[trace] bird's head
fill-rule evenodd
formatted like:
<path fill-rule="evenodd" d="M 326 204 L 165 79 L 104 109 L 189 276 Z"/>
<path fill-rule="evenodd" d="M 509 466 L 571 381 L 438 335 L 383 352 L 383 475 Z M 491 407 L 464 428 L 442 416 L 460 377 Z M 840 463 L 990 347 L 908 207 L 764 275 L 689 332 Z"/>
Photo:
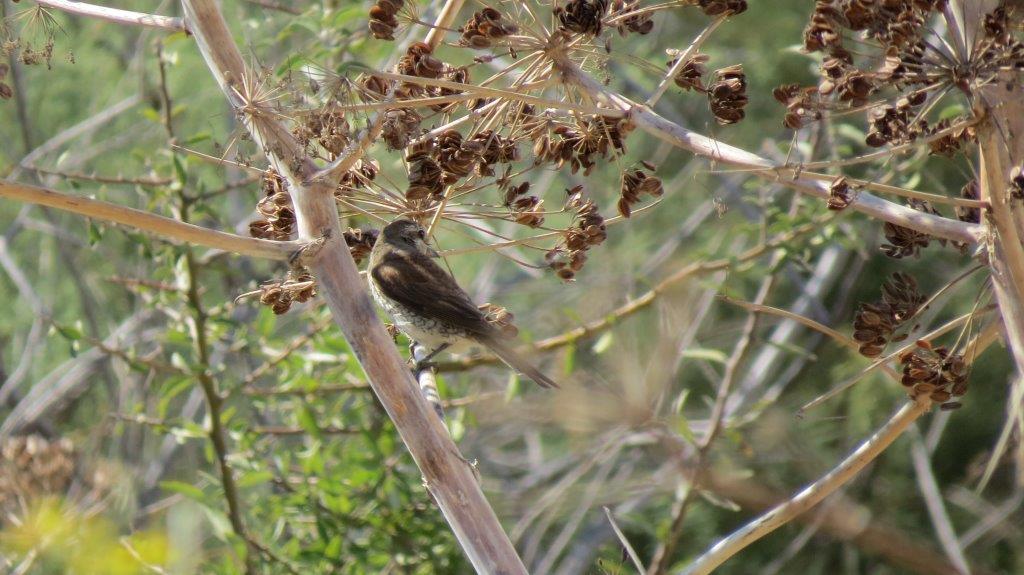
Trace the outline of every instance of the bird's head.
<path fill-rule="evenodd" d="M 413 220 L 403 218 L 393 221 L 382 230 L 379 241 L 383 241 L 388 246 L 397 251 L 415 252 L 430 257 L 439 257 L 438 253 L 426 243 L 426 230 Z"/>

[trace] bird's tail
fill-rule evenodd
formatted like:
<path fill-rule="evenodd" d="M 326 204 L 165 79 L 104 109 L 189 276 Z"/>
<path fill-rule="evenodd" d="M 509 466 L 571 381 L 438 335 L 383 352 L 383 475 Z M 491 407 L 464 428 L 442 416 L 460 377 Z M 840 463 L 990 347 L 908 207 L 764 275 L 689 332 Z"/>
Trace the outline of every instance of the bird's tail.
<path fill-rule="evenodd" d="M 509 366 L 532 380 L 543 388 L 558 388 L 559 386 L 556 382 L 544 374 L 510 345 L 498 337 L 494 337 L 482 342 L 500 359 Z"/>

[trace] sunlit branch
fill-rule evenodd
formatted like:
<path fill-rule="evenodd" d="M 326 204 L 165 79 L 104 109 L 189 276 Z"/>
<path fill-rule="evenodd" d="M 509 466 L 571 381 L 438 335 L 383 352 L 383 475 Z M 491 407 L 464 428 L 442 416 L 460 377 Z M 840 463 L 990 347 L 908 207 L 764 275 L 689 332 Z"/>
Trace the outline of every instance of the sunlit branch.
<path fill-rule="evenodd" d="M 227 251 L 243 255 L 280 260 L 285 260 L 302 245 L 298 242 L 248 238 L 187 223 L 141 210 L 83 197 L 73 196 L 47 189 L 4 181 L 0 181 L 0 196 L 20 201 L 49 207 L 121 225 L 169 239 Z"/>

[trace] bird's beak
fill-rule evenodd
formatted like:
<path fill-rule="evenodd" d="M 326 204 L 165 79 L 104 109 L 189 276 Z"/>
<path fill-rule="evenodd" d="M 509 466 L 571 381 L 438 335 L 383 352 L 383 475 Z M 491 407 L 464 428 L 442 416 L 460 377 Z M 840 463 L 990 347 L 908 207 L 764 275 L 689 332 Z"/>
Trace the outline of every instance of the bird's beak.
<path fill-rule="evenodd" d="M 422 248 L 425 254 L 432 258 L 440 258 L 440 254 L 434 249 L 425 242 L 422 242 Z"/>

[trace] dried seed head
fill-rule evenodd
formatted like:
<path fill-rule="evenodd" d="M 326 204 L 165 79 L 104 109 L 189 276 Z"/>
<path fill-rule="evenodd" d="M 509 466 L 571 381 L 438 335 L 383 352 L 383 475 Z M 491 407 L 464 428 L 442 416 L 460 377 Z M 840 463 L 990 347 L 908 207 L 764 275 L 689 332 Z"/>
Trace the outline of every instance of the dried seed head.
<path fill-rule="evenodd" d="M 609 0 L 570 0 L 566 6 L 556 8 L 554 12 L 560 23 L 562 29 L 570 32 L 595 36 L 600 34 L 602 29 L 602 21 L 608 9 Z"/>

